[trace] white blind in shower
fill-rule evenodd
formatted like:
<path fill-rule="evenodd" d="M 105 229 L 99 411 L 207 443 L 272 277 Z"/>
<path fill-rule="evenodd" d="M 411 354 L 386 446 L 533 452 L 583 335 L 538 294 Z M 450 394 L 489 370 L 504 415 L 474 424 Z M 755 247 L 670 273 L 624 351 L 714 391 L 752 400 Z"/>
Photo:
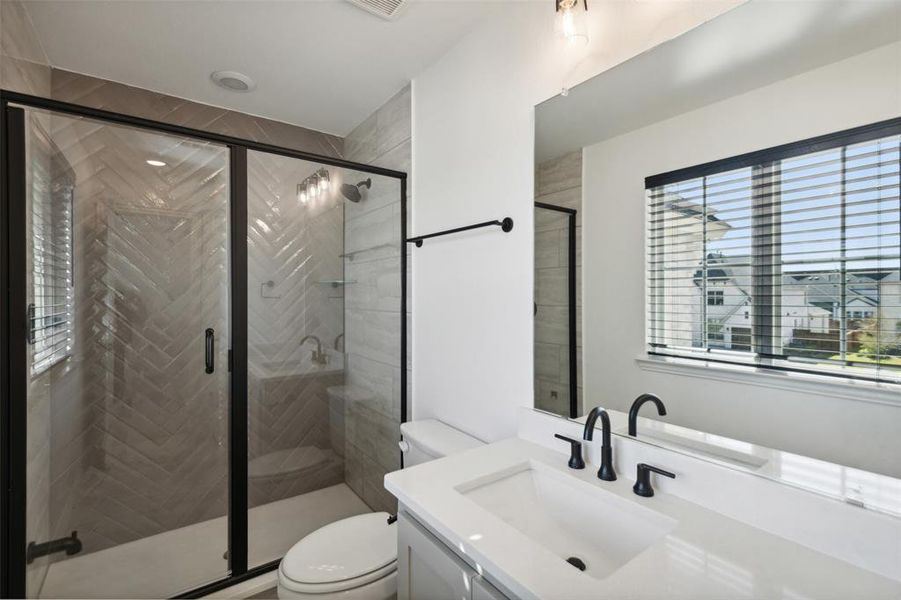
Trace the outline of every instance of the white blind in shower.
<path fill-rule="evenodd" d="M 35 160 L 32 164 L 31 236 L 32 240 L 32 302 L 29 306 L 29 343 L 32 351 L 31 372 L 32 376 L 38 375 L 69 355 L 72 349 L 74 288 L 73 275 L 73 188 L 67 179 L 61 180 L 58 173 L 53 173 L 52 160 L 48 163 L 43 160 Z"/>

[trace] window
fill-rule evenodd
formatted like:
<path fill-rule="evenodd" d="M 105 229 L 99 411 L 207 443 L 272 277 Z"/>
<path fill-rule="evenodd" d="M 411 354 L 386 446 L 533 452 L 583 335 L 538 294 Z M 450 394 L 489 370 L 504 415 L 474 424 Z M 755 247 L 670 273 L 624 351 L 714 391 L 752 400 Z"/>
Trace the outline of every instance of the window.
<path fill-rule="evenodd" d="M 71 354 L 73 335 L 73 251 L 72 247 L 74 178 L 68 164 L 59 152 L 42 134 L 42 127 L 35 125 L 35 143 L 42 144 L 44 152 L 35 152 L 35 158 L 30 165 L 32 186 L 30 223 L 32 230 L 33 248 L 31 257 L 32 303 L 28 305 L 30 327 L 28 340 L 31 350 L 31 375 L 37 376 Z"/>
<path fill-rule="evenodd" d="M 708 306 L 722 306 L 724 303 L 724 292 L 719 290 L 707 290 L 707 302 Z"/>
<path fill-rule="evenodd" d="M 646 180 L 648 204 L 648 347 L 650 353 L 747 364 L 768 368 L 803 371 L 901 383 L 901 200 L 899 196 L 901 118 L 868 126 L 651 177 Z"/>
<path fill-rule="evenodd" d="M 723 325 L 712 319 L 708 319 L 707 326 L 707 337 L 708 343 L 713 344 L 720 345 L 726 340 L 723 331 Z"/>

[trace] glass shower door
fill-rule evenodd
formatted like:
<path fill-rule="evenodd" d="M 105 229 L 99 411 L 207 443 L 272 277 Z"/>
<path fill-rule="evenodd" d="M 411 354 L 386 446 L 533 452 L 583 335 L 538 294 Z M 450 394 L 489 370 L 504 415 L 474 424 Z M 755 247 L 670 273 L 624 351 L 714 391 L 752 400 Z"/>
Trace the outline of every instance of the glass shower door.
<path fill-rule="evenodd" d="M 228 486 L 229 314 L 229 152 L 225 146 L 26 108 L 26 287 L 29 327 L 26 351 L 28 373 L 27 552 L 27 591 L 29 597 L 168 597 L 226 575 Z M 73 553 L 50 550 L 52 540 Z"/>
<path fill-rule="evenodd" d="M 252 150 L 248 153 L 248 563 L 253 568 L 279 559 L 306 534 L 342 518 L 373 511 L 396 512 L 396 501 L 383 487 L 384 474 L 400 468 L 398 447 L 402 381 L 401 346 L 401 187 L 398 179 L 270 153 Z"/>

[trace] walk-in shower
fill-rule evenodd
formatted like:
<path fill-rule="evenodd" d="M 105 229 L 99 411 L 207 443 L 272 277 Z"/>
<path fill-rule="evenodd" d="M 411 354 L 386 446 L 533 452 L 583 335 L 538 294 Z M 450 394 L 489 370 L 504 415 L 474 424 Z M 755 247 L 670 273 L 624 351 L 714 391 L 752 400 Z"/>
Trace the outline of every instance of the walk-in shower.
<path fill-rule="evenodd" d="M 307 533 L 337 519 L 372 510 L 395 510 L 386 494 L 375 491 L 369 464 L 377 460 L 381 472 L 399 467 L 398 426 L 406 403 L 404 320 L 400 318 L 406 283 L 403 247 L 405 174 L 30 97 L 4 94 L 3 231 L 9 242 L 1 270 L 10 301 L 5 306 L 3 384 L 10 391 L 3 410 L 4 518 L 9 523 L 2 548 L 6 593 L 31 597 L 166 597 L 214 587 L 269 568 Z M 366 202 L 359 201 L 362 181 L 367 189 Z"/>

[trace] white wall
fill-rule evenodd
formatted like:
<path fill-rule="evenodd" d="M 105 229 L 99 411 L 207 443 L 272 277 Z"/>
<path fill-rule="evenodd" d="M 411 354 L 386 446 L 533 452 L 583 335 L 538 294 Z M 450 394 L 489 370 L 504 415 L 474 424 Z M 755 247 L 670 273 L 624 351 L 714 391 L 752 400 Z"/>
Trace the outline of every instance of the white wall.
<path fill-rule="evenodd" d="M 516 407 L 532 405 L 533 179 L 533 106 L 562 89 L 678 34 L 740 2 L 736 1 L 593 3 L 590 8 L 592 43 L 579 50 L 566 49 L 553 35 L 553 2 L 506 3 L 496 18 L 476 29 L 413 81 L 413 161 L 415 176 L 411 234 L 418 234 L 510 215 L 516 223 L 510 235 L 488 229 L 427 242 L 413 252 L 413 368 L 412 415 L 415 419 L 438 417 L 489 441 L 516 434 Z"/>
<path fill-rule="evenodd" d="M 901 112 L 901 44 L 893 44 L 590 146 L 584 150 L 584 340 L 586 398 L 612 408 L 627 410 L 633 398 L 645 391 L 660 393 L 668 407 L 667 421 L 860 468 L 901 477 L 901 406 L 896 406 L 641 370 L 634 359 L 644 352 L 644 220 L 645 210 L 644 177 L 651 175 L 899 116 Z"/>

